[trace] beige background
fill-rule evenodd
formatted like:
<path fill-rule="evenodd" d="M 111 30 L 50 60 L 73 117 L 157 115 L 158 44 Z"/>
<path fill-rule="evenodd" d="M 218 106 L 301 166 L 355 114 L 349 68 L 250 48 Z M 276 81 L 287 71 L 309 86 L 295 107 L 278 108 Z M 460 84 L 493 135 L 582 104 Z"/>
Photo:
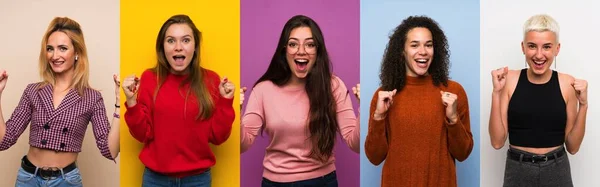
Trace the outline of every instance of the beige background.
<path fill-rule="evenodd" d="M 1 0 L 0 5 L 0 69 L 6 69 L 10 77 L 1 99 L 4 118 L 8 119 L 17 105 L 24 89 L 27 84 L 40 81 L 38 70 L 38 60 L 42 37 L 51 20 L 58 16 L 66 16 L 78 22 L 82 26 L 90 60 L 90 83 L 92 87 L 101 91 L 107 108 L 107 113 L 111 120 L 114 108 L 115 98 L 112 77 L 112 73 L 119 73 L 119 0 L 109 0 L 96 1 L 88 0 L 69 0 L 61 1 L 39 0 L 23 1 Z M 119 185 L 119 161 L 117 157 L 117 164 L 103 157 L 96 146 L 92 129 L 90 125 L 86 134 L 82 149 L 77 161 L 82 174 L 84 187 L 111 187 Z M 2 164 L 0 168 L 0 186 L 14 186 L 17 171 L 20 166 L 20 158 L 27 153 L 28 146 L 29 128 L 21 136 L 16 144 L 8 150 L 0 152 L 0 160 Z"/>

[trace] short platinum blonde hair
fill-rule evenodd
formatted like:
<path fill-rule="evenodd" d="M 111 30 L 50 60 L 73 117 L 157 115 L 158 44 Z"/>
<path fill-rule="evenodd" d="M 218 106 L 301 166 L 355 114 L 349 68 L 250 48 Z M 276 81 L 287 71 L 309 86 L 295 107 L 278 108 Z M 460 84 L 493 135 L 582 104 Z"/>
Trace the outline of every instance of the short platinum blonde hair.
<path fill-rule="evenodd" d="M 560 29 L 558 24 L 553 18 L 548 15 L 544 14 L 539 14 L 531 17 L 525 22 L 523 29 L 524 39 L 525 39 L 526 34 L 531 31 L 535 31 L 539 32 L 548 31 L 555 33 L 557 43 L 559 40 L 559 31 Z"/>

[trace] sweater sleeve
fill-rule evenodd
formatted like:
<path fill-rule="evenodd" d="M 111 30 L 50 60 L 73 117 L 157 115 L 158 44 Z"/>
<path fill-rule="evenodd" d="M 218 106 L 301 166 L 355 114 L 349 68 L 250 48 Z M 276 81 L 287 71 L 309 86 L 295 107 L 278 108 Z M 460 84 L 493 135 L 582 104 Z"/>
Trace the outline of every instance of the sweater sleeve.
<path fill-rule="evenodd" d="M 340 133 L 343 139 L 353 152 L 360 153 L 360 127 L 359 122 L 356 118 L 353 108 L 350 96 L 350 93 L 342 80 L 337 77 L 333 78 L 334 92 L 334 97 L 336 101 L 336 111 L 338 124 Z"/>
<path fill-rule="evenodd" d="M 253 88 L 247 102 L 246 109 L 244 114 L 242 118 L 241 129 L 241 145 L 240 143 L 241 153 L 246 151 L 250 148 L 264 123 L 265 116 L 263 106 L 263 96 L 260 87 L 260 83 Z"/>
<path fill-rule="evenodd" d="M 446 123 L 449 148 L 450 154 L 456 159 L 461 162 L 467 159 L 471 152 L 474 144 L 470 127 L 470 121 L 468 101 L 466 93 L 460 84 L 455 84 L 459 87 L 449 92 L 457 94 L 457 107 L 459 118 L 455 124 L 450 124 Z"/>
<path fill-rule="evenodd" d="M 388 151 L 387 126 L 389 125 L 388 116 L 383 120 L 374 120 L 373 118 L 374 110 L 375 112 L 378 96 L 378 92 L 382 89 L 380 88 L 375 91 L 370 107 L 369 119 L 368 130 L 365 142 L 365 153 L 367 157 L 372 164 L 377 165 L 381 164 L 385 159 L 387 155 Z"/>
<path fill-rule="evenodd" d="M 137 100 L 137 104 L 133 106 L 128 106 L 125 102 L 126 110 L 124 117 L 130 132 L 133 137 L 140 142 L 145 143 L 150 142 L 153 138 L 153 124 L 152 120 L 153 102 L 153 91 L 152 89 L 156 83 L 156 78 L 154 74 L 149 71 L 145 71 L 142 75 L 140 79 L 140 86 L 138 91 Z"/>
<path fill-rule="evenodd" d="M 210 72 L 211 78 L 213 82 L 212 86 L 214 95 L 216 95 L 217 101 L 215 106 L 215 110 L 209 124 L 211 124 L 211 131 L 210 135 L 209 140 L 212 144 L 219 145 L 225 142 L 229 137 L 231 133 L 233 123 L 235 119 L 235 113 L 233 107 L 233 102 L 234 98 L 228 99 L 221 96 L 218 87 L 220 83 L 220 78 L 215 72 Z"/>

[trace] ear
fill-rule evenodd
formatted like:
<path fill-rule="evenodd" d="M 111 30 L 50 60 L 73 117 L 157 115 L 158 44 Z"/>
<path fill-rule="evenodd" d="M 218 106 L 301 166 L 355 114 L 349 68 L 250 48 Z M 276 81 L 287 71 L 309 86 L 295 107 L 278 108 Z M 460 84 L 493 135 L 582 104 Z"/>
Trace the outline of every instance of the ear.
<path fill-rule="evenodd" d="M 521 46 L 523 54 L 525 54 L 525 48 L 523 40 L 521 43 Z"/>
<path fill-rule="evenodd" d="M 555 55 L 556 57 L 559 53 L 561 45 L 559 42 L 557 45 L 556 53 L 555 51 Z"/>

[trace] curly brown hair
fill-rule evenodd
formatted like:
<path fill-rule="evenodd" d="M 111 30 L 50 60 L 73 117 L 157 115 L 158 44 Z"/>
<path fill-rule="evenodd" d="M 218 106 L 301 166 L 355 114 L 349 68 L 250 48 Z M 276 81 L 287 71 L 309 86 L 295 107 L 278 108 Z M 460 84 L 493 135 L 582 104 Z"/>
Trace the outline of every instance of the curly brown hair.
<path fill-rule="evenodd" d="M 449 77 L 449 59 L 450 55 L 448 43 L 445 35 L 437 23 L 437 22 L 430 18 L 425 16 L 411 16 L 403 20 L 400 25 L 396 27 L 392 35 L 384 52 L 380 74 L 381 86 L 383 90 L 391 90 L 396 89 L 400 92 L 405 85 L 406 73 L 406 59 L 403 54 L 408 32 L 414 28 L 420 27 L 428 29 L 432 35 L 434 52 L 433 59 L 428 69 L 428 73 L 432 76 L 433 82 L 436 87 L 442 84 L 446 87 Z"/>

